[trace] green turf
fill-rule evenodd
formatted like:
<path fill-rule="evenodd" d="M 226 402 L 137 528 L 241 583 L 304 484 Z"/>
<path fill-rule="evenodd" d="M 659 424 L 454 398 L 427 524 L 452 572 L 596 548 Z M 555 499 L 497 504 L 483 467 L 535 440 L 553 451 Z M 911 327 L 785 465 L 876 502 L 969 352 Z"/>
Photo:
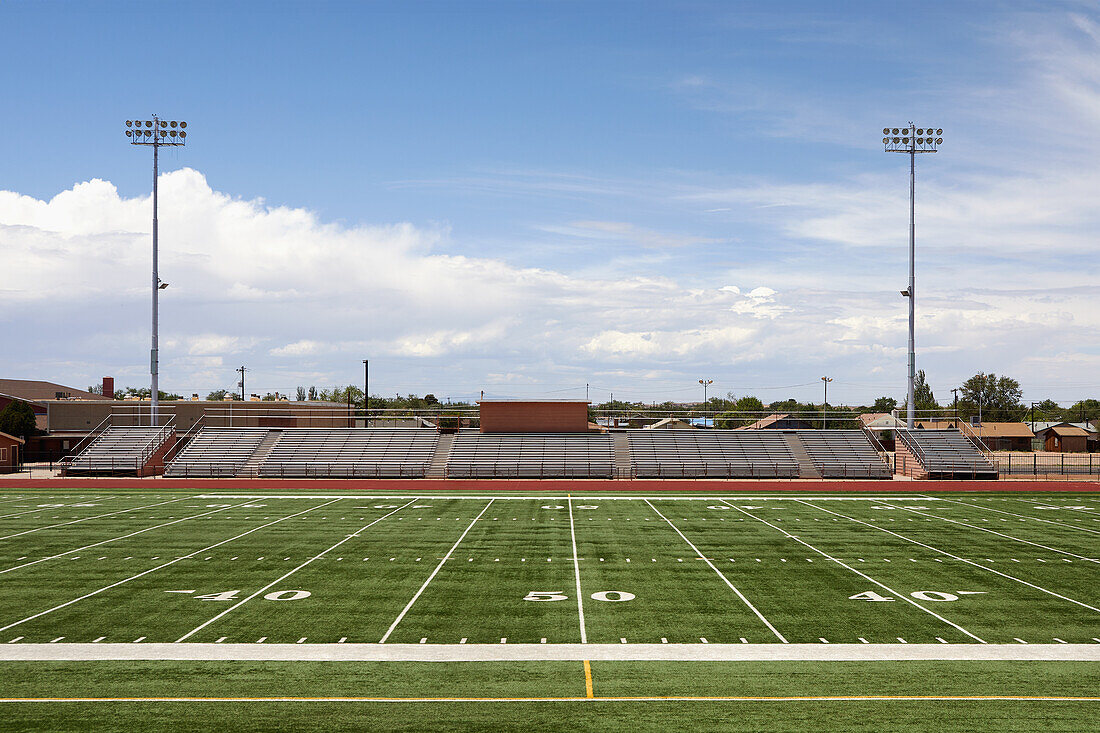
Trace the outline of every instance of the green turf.
<path fill-rule="evenodd" d="M 845 663 L 660 663 L 594 662 L 595 700 L 589 702 L 337 703 L 271 702 L 203 703 L 2 703 L 0 730 L 191 730 L 211 728 L 241 730 L 453 730 L 472 729 L 529 730 L 533 720 L 550 729 L 606 730 L 610 725 L 627 725 L 633 730 L 767 730 L 880 731 L 884 728 L 923 730 L 932 722 L 938 730 L 1083 730 L 1098 712 L 1096 702 L 965 701 L 694 702 L 607 702 L 598 697 L 707 696 L 775 697 L 792 696 L 898 695 L 1094 696 L 1099 680 L 1094 665 L 1086 663 L 984 663 L 982 676 L 973 675 L 969 664 L 941 662 Z M 215 695 L 225 697 L 414 697 L 443 695 L 469 697 L 584 697 L 584 677 L 581 663 L 244 663 L 134 663 L 98 662 L 94 663 L 2 663 L 7 697 L 179 697 Z"/>
<path fill-rule="evenodd" d="M 581 642 L 572 539 L 575 535 L 587 641 L 615 643 L 789 642 L 945 643 L 968 642 L 1089 643 L 1100 634 L 1096 555 L 1100 538 L 1100 502 L 1088 496 L 1034 497 L 965 497 L 957 500 L 899 501 L 616 499 L 574 498 L 572 534 L 568 500 L 548 498 L 324 498 L 213 499 L 171 494 L 94 494 L 87 492 L 45 494 L 0 505 L 0 628 L 0 641 L 157 641 L 298 642 L 353 642 L 500 643 Z M 563 600 L 524 601 L 531 592 L 550 593 Z"/>
<path fill-rule="evenodd" d="M 399 499 L 330 490 L 288 498 L 204 498 L 158 486 L 156 491 L 98 491 L 0 491 L 0 628 L 0 644 L 153 641 L 303 643 L 366 642 L 449 644 L 580 643 L 573 537 L 588 643 L 781 643 L 976 643 L 1098 643 L 1100 595 L 1100 498 L 1086 494 L 945 495 L 917 501 L 747 499 L 731 484 L 730 500 L 670 495 L 657 499 L 572 497 L 572 533 L 568 500 L 559 491 L 532 498 L 424 495 Z M 434 729 L 541 727 L 765 730 L 921 728 L 933 721 L 938 729 L 1081 730 L 1098 715 L 1096 703 L 1014 702 L 682 703 L 573 703 L 412 704 L 230 703 L 4 704 L 0 729 L 105 730 L 229 728 L 238 729 Z M 3 696 L 307 695 L 584 696 L 583 670 L 578 662 L 484 663 L 18 663 L 0 663 Z M 596 695 L 1096 694 L 1098 674 L 1091 663 L 679 663 L 594 662 Z M 553 593 L 564 600 L 524 601 L 531 592 Z"/>

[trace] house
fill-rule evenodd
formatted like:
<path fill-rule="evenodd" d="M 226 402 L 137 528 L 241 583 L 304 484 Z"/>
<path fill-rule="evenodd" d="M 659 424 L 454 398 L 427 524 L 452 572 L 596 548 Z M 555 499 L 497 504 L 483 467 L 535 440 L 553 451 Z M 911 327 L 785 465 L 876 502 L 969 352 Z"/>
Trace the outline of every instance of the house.
<path fill-rule="evenodd" d="M 1042 450 L 1053 452 L 1096 452 L 1100 443 L 1100 434 L 1094 426 L 1086 422 L 1034 422 L 1035 441 Z"/>
<path fill-rule="evenodd" d="M 0 432 L 0 474 L 12 473 L 17 470 L 21 462 L 20 457 L 21 448 L 24 444 L 24 440 L 6 433 Z"/>
<path fill-rule="evenodd" d="M 644 429 L 685 430 L 698 429 L 696 425 L 691 422 L 682 419 L 669 417 L 660 420 L 644 427 Z"/>
<path fill-rule="evenodd" d="M 811 429 L 812 425 L 808 422 L 797 417 L 793 417 L 788 414 L 772 414 L 757 421 L 749 425 L 737 428 L 735 430 L 758 430 L 763 429 L 784 430 Z"/>
<path fill-rule="evenodd" d="M 906 423 L 895 415 L 888 413 L 868 413 L 857 416 L 862 427 L 873 434 L 886 451 L 894 450 L 895 436 L 895 430 L 906 428 Z"/>

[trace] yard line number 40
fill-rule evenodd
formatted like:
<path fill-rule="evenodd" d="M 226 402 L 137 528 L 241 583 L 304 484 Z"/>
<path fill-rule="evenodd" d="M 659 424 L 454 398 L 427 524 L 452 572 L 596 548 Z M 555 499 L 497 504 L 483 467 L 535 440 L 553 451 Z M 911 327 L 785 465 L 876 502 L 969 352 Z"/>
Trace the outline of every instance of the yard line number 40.
<path fill-rule="evenodd" d="M 957 591 L 953 593 L 928 590 L 910 592 L 911 597 L 919 600 L 933 602 L 949 602 L 959 600 L 959 595 L 969 595 L 982 594 L 986 592 L 974 591 Z M 849 596 L 849 600 L 855 600 L 875 602 L 893 602 L 894 598 L 882 595 L 874 591 L 866 591 Z"/>

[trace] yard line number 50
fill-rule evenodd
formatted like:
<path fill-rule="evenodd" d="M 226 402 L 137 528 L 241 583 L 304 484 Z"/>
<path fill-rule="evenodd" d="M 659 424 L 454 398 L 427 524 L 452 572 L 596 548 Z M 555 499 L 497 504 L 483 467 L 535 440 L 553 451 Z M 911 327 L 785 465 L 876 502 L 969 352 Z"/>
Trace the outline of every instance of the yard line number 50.
<path fill-rule="evenodd" d="M 633 600 L 636 596 L 632 593 L 621 591 L 601 591 L 591 594 L 590 597 L 594 600 L 606 602 L 623 602 Z M 568 596 L 561 591 L 531 591 L 522 599 L 526 601 L 535 601 L 539 602 L 548 601 L 560 601 L 567 600 Z"/>

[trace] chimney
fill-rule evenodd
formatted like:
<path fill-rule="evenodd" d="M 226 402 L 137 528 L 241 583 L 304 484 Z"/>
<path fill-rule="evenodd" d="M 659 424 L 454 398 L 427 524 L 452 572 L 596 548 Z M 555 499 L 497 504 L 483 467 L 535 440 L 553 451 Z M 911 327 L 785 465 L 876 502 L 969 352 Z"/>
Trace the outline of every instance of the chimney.
<path fill-rule="evenodd" d="M 114 399 L 114 381 L 113 377 L 102 377 L 102 395 L 109 399 Z"/>

